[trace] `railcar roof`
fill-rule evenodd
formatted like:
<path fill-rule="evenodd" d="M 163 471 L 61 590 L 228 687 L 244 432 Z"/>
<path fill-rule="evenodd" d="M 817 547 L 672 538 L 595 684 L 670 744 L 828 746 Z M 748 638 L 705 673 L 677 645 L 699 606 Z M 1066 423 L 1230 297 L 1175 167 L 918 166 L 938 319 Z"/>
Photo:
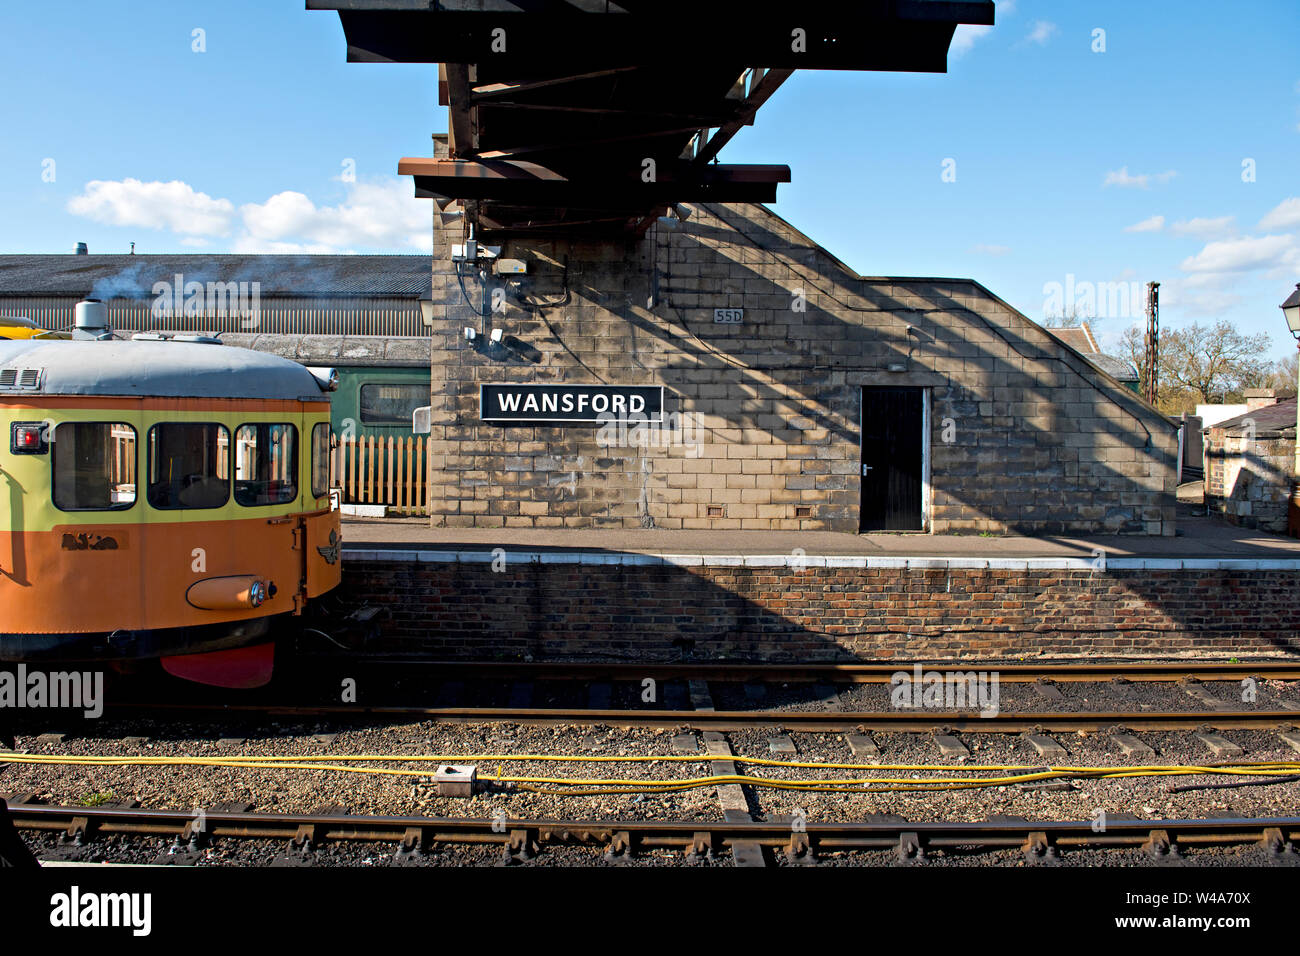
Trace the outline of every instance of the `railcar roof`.
<path fill-rule="evenodd" d="M 18 376 L 4 376 L 0 381 L 15 378 L 15 387 L 0 386 L 0 395 L 58 395 L 231 398 L 328 401 L 308 368 L 282 357 L 231 346 L 167 341 L 28 341 L 0 342 L 0 371 L 17 370 Z M 39 387 L 22 387 L 24 370 L 39 370 Z"/>

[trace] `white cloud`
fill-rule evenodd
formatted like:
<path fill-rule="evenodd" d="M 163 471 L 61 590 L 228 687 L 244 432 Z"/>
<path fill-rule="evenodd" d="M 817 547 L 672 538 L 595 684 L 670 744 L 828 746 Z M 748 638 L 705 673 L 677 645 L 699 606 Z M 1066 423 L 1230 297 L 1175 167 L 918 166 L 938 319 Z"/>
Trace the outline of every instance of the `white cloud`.
<path fill-rule="evenodd" d="M 1224 276 L 1198 276 L 1175 278 L 1162 282 L 1160 291 L 1161 305 L 1165 311 L 1176 310 L 1192 317 L 1220 317 L 1246 300 L 1246 296 L 1231 290 L 1230 286 L 1222 281 Z"/>
<path fill-rule="evenodd" d="M 1025 38 L 1025 42 L 1044 45 L 1055 35 L 1060 31 L 1057 25 L 1048 21 L 1036 20 Z"/>
<path fill-rule="evenodd" d="M 238 237 L 231 245 L 230 252 L 236 254 L 291 254 L 302 255 L 355 254 L 355 249 L 343 248 L 322 243 L 305 243 L 267 240 L 252 237 L 246 234 Z"/>
<path fill-rule="evenodd" d="M 1005 15 L 1009 15 L 1015 12 L 1016 0 L 995 0 L 996 6 L 996 14 Z M 1297 87 L 1300 88 L 1300 82 Z"/>
<path fill-rule="evenodd" d="M 1179 267 L 1185 271 L 1212 273 L 1249 271 L 1259 269 L 1272 269 L 1290 266 L 1300 260 L 1295 237 L 1288 235 L 1270 235 L 1261 237 L 1244 237 L 1208 243 L 1199 253 L 1184 260 Z"/>
<path fill-rule="evenodd" d="M 971 49 L 977 41 L 985 36 L 993 29 L 989 25 L 979 25 L 959 24 L 954 33 L 950 46 L 950 53 L 955 58 L 960 57 Z"/>
<path fill-rule="evenodd" d="M 974 253 L 993 256 L 1003 256 L 1007 254 L 1011 251 L 1010 247 L 1004 245 L 988 244 L 976 244 L 970 251 Z"/>
<path fill-rule="evenodd" d="M 226 236 L 242 223 L 243 228 L 228 245 L 233 252 L 350 253 L 355 248 L 387 249 L 432 252 L 431 202 L 414 197 L 408 180 L 396 178 L 349 184 L 344 200 L 336 206 L 318 206 L 306 195 L 295 190 L 278 193 L 262 203 L 248 203 L 236 210 L 233 202 L 224 198 L 215 199 L 183 182 L 143 182 L 130 178 L 119 181 L 93 181 L 66 205 L 70 213 L 116 226 L 142 226 L 177 233 L 177 242 L 188 247 L 208 247 L 214 237 Z"/>
<path fill-rule="evenodd" d="M 1177 171 L 1171 170 L 1158 174 L 1141 174 L 1133 175 L 1129 173 L 1128 167 L 1124 166 L 1118 171 L 1108 171 L 1102 186 L 1109 186 L 1130 187 L 1147 189 L 1153 181 L 1159 184 L 1167 183 L 1177 175 Z"/>
<path fill-rule="evenodd" d="M 354 183 L 343 203 L 336 206 L 317 206 L 304 194 L 292 190 L 276 194 L 262 204 L 246 204 L 239 209 L 248 235 L 241 237 L 246 245 L 291 244 L 308 251 L 351 246 L 382 248 L 415 248 L 431 252 L 432 244 L 431 207 L 429 201 L 415 198 L 406 180 L 395 179 L 384 182 Z"/>
<path fill-rule="evenodd" d="M 225 235 L 229 231 L 234 209 L 233 203 L 225 199 L 214 199 L 181 181 L 149 182 L 129 178 L 119 181 L 89 181 L 81 195 L 73 197 L 67 204 L 68 212 L 105 224 L 119 226 L 134 226 L 168 230 L 185 235 Z"/>
<path fill-rule="evenodd" d="M 1262 229 L 1285 229 L 1300 226 L 1300 197 L 1291 197 L 1284 200 L 1261 220 L 1258 226 Z"/>
<path fill-rule="evenodd" d="M 1189 220 L 1173 223 L 1170 228 L 1171 233 L 1180 236 L 1191 236 L 1204 239 L 1230 234 L 1233 230 L 1234 217 L 1230 215 L 1217 218 L 1194 218 Z"/>
<path fill-rule="evenodd" d="M 1124 231 L 1132 233 L 1155 232 L 1159 232 L 1163 228 L 1166 218 L 1162 215 L 1154 215 L 1146 219 L 1125 228 Z"/>

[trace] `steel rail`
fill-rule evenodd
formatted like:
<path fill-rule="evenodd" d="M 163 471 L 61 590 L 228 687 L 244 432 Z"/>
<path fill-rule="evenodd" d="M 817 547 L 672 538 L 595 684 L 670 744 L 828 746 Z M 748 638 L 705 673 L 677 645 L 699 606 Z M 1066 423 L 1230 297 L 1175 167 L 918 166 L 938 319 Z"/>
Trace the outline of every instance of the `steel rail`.
<path fill-rule="evenodd" d="M 1284 680 L 1300 680 L 1300 660 L 1261 660 L 1245 662 L 1193 661 L 1086 663 L 1073 661 L 1018 663 L 991 661 L 949 662 L 833 663 L 754 664 L 750 663 L 506 662 L 438 661 L 398 656 L 331 655 L 327 654 L 295 657 L 291 662 L 314 667 L 345 666 L 399 667 L 418 676 L 431 671 L 441 677 L 497 679 L 522 679 L 563 681 L 673 679 L 731 682 L 761 681 L 771 682 L 887 683 L 899 672 L 910 673 L 918 663 L 926 673 L 996 672 L 1002 682 L 1096 682 L 1123 679 L 1135 682 L 1216 681 L 1237 681 L 1251 677 Z"/>
<path fill-rule="evenodd" d="M 496 707 L 420 707 L 416 706 L 216 704 L 186 702 L 105 707 L 105 714 L 117 717 L 152 717 L 180 714 L 225 718 L 255 716 L 270 718 L 357 717 L 405 718 L 451 724 L 503 722 L 540 725 L 608 725 L 618 727 L 674 728 L 684 726 L 718 731 L 781 727 L 787 730 L 814 731 L 872 730 L 902 732 L 932 732 L 940 728 L 989 733 L 1016 733 L 1062 731 L 1098 731 L 1120 727 L 1132 730 L 1163 731 L 1196 730 L 1205 727 L 1221 730 L 1282 729 L 1300 728 L 1300 711 L 1083 712 L 1079 713 L 1032 712 L 1002 713 L 985 717 L 974 711 L 927 711 L 903 710 L 887 712 L 743 710 L 563 709 Z"/>
<path fill-rule="evenodd" d="M 1145 820 L 1110 819 L 1100 831 L 1094 821 L 1034 821 L 1007 819 L 979 822 L 886 820 L 806 823 L 806 828 L 793 833 L 789 823 L 703 820 L 652 821 L 566 820 L 507 820 L 504 826 L 492 819 L 277 813 L 215 810 L 202 812 L 165 809 L 82 807 L 22 803 L 8 806 L 9 816 L 19 830 L 62 831 L 68 836 L 85 839 L 97 833 L 174 836 L 183 839 L 218 837 L 289 839 L 301 844 L 328 841 L 400 842 L 409 850 L 435 843 L 494 844 L 525 848 L 530 844 L 607 844 L 616 848 L 714 848 L 744 841 L 785 848 L 868 849 L 943 847 L 1018 847 L 1031 852 L 1037 847 L 1145 847 L 1160 853 L 1175 843 L 1200 846 L 1261 843 L 1279 852 L 1300 839 L 1300 817 Z"/>

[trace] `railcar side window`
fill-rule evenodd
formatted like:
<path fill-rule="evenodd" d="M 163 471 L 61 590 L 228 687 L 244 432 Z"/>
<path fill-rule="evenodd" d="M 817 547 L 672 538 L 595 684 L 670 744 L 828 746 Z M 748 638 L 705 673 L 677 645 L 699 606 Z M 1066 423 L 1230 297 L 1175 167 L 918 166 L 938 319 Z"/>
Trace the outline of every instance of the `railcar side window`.
<path fill-rule="evenodd" d="M 321 422 L 315 425 L 312 431 L 312 471 L 311 475 L 312 495 L 316 498 L 321 498 L 327 495 L 329 490 L 330 464 L 330 424 Z"/>
<path fill-rule="evenodd" d="M 298 457 L 297 452 L 297 429 L 292 424 L 270 423 L 258 423 L 241 425 L 236 432 L 235 447 L 235 500 L 243 506 L 257 506 L 289 503 L 297 498 Z"/>
<path fill-rule="evenodd" d="M 426 384 L 363 384 L 360 390 L 360 415 L 362 423 L 372 425 L 403 425 L 410 429 L 412 423 L 412 415 L 415 409 L 430 404 L 430 387 Z"/>
<path fill-rule="evenodd" d="M 136 432 L 132 426 L 120 423 L 80 422 L 65 422 L 57 425 L 50 443 L 53 475 L 52 495 L 55 506 L 64 511 L 101 511 L 130 509 L 136 501 Z"/>
<path fill-rule="evenodd" d="M 148 433 L 148 477 L 147 498 L 151 506 L 160 510 L 210 509 L 224 506 L 229 499 L 229 430 L 217 423 L 167 423 L 153 426 Z"/>

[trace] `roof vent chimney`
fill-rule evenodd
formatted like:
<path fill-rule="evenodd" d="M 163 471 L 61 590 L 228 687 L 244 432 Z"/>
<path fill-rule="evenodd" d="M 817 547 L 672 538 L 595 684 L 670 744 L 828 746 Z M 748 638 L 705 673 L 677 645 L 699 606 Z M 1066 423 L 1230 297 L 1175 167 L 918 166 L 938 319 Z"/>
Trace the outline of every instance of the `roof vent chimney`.
<path fill-rule="evenodd" d="M 75 304 L 75 319 L 74 338 L 83 340 L 88 339 L 102 339 L 113 338 L 108 323 L 108 310 L 106 304 L 97 299 L 88 299 Z"/>
<path fill-rule="evenodd" d="M 1244 389 L 1244 395 L 1248 412 L 1261 408 L 1272 406 L 1278 402 L 1277 394 L 1275 389 L 1259 388 L 1257 389 Z"/>
<path fill-rule="evenodd" d="M 76 244 L 75 253 L 77 255 L 88 255 L 88 245 L 84 242 L 79 242 Z"/>

